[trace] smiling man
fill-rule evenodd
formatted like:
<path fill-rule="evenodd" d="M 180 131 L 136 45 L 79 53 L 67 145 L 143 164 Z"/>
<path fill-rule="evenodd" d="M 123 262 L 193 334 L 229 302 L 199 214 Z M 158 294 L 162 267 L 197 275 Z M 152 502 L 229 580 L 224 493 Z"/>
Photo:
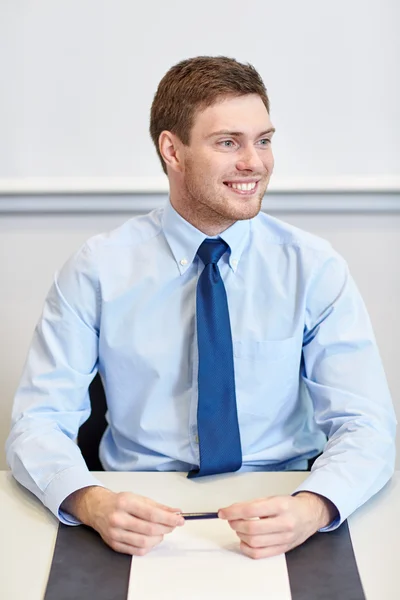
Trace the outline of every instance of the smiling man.
<path fill-rule="evenodd" d="M 162 131 L 159 138 L 160 150 L 168 165 L 178 157 L 184 165 L 184 170 L 173 170 L 169 175 L 171 198 L 175 210 L 197 228 L 209 235 L 216 235 L 230 227 L 236 220 L 251 219 L 258 214 L 274 165 L 271 143 L 274 130 L 270 120 L 266 105 L 258 94 L 248 94 L 243 96 L 223 98 L 218 99 L 216 103 L 199 112 L 190 132 L 190 144 L 184 145 L 177 134 L 170 131 Z M 236 130 L 239 123 L 242 130 Z"/>
<path fill-rule="evenodd" d="M 12 429 L 7 444 L 7 458 L 15 476 L 66 524 L 88 523 L 115 550 L 135 555 L 145 554 L 175 528 L 185 523 L 178 510 L 131 493 L 118 494 L 106 489 L 87 469 L 74 438 L 91 411 L 87 387 L 99 371 L 107 397 L 109 424 L 101 442 L 100 457 L 105 470 L 189 471 L 190 478 L 242 470 L 306 470 L 313 465 L 305 483 L 290 496 L 261 498 L 219 509 L 219 514 L 239 535 L 242 552 L 255 559 L 288 551 L 319 530 L 331 531 L 389 480 L 394 467 L 396 421 L 377 347 L 365 306 L 344 261 L 327 242 L 259 212 L 273 169 L 272 138 L 274 131 L 265 87 L 255 68 L 225 57 L 198 57 L 177 63 L 161 80 L 152 105 L 150 131 L 171 190 L 167 206 L 131 220 L 114 231 L 91 238 L 57 274 L 38 324 L 14 404 Z"/>

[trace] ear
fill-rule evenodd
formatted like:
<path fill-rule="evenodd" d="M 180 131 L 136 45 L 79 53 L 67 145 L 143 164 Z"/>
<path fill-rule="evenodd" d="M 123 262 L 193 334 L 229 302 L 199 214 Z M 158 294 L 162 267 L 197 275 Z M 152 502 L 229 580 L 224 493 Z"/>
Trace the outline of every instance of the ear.
<path fill-rule="evenodd" d="M 172 170 L 182 172 L 183 168 L 183 154 L 182 143 L 176 135 L 169 131 L 162 131 L 159 137 L 159 150 L 168 168 L 169 166 Z"/>

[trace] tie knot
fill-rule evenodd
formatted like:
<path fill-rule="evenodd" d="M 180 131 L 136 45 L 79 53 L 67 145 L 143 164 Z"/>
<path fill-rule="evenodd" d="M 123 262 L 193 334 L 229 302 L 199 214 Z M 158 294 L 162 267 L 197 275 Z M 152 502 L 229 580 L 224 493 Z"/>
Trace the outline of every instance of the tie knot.
<path fill-rule="evenodd" d="M 220 239 L 205 239 L 198 249 L 197 254 L 201 259 L 205 265 L 211 264 L 217 264 L 220 259 L 227 250 L 228 250 L 229 246 L 224 240 Z"/>

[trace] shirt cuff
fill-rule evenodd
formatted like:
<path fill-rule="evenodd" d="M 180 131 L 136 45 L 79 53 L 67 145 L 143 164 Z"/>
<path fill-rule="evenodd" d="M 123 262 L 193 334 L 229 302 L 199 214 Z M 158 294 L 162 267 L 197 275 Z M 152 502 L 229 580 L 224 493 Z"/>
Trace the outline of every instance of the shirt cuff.
<path fill-rule="evenodd" d="M 52 480 L 45 490 L 43 502 L 46 507 L 63 523 L 67 525 L 79 525 L 82 523 L 71 515 L 65 512 L 60 510 L 60 506 L 67 497 L 74 492 L 80 489 L 91 486 L 96 486 L 105 487 L 104 484 L 94 477 L 87 469 L 80 466 L 74 466 L 60 471 Z"/>
<path fill-rule="evenodd" d="M 345 500 L 346 491 L 343 489 L 339 492 L 340 486 L 337 482 L 335 486 L 334 479 L 331 474 L 313 471 L 301 485 L 296 488 L 292 495 L 296 495 L 300 492 L 311 492 L 329 500 L 335 507 L 339 515 L 329 525 L 318 530 L 320 532 L 328 532 L 337 529 L 346 519 L 352 512 Z"/>

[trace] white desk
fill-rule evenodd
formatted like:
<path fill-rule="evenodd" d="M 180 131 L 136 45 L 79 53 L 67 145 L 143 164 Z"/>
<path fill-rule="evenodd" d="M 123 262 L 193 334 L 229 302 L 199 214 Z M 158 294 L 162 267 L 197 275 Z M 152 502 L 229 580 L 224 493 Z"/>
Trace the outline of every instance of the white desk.
<path fill-rule="evenodd" d="M 6 600 L 43 600 L 57 531 L 57 520 L 39 502 L 36 498 L 16 483 L 9 472 L 0 472 L 0 598 Z M 98 478 L 114 491 L 130 491 L 142 494 L 167 504 L 180 506 L 184 510 L 214 510 L 225 503 L 259 497 L 263 495 L 290 494 L 307 475 L 303 472 L 285 473 L 245 473 L 196 480 L 196 486 L 181 473 L 97 473 Z M 400 596 L 400 585 L 398 574 L 400 567 L 400 524 L 399 520 L 400 500 L 400 472 L 397 472 L 387 486 L 349 519 L 350 532 L 360 574 L 367 600 L 398 600 Z"/>

